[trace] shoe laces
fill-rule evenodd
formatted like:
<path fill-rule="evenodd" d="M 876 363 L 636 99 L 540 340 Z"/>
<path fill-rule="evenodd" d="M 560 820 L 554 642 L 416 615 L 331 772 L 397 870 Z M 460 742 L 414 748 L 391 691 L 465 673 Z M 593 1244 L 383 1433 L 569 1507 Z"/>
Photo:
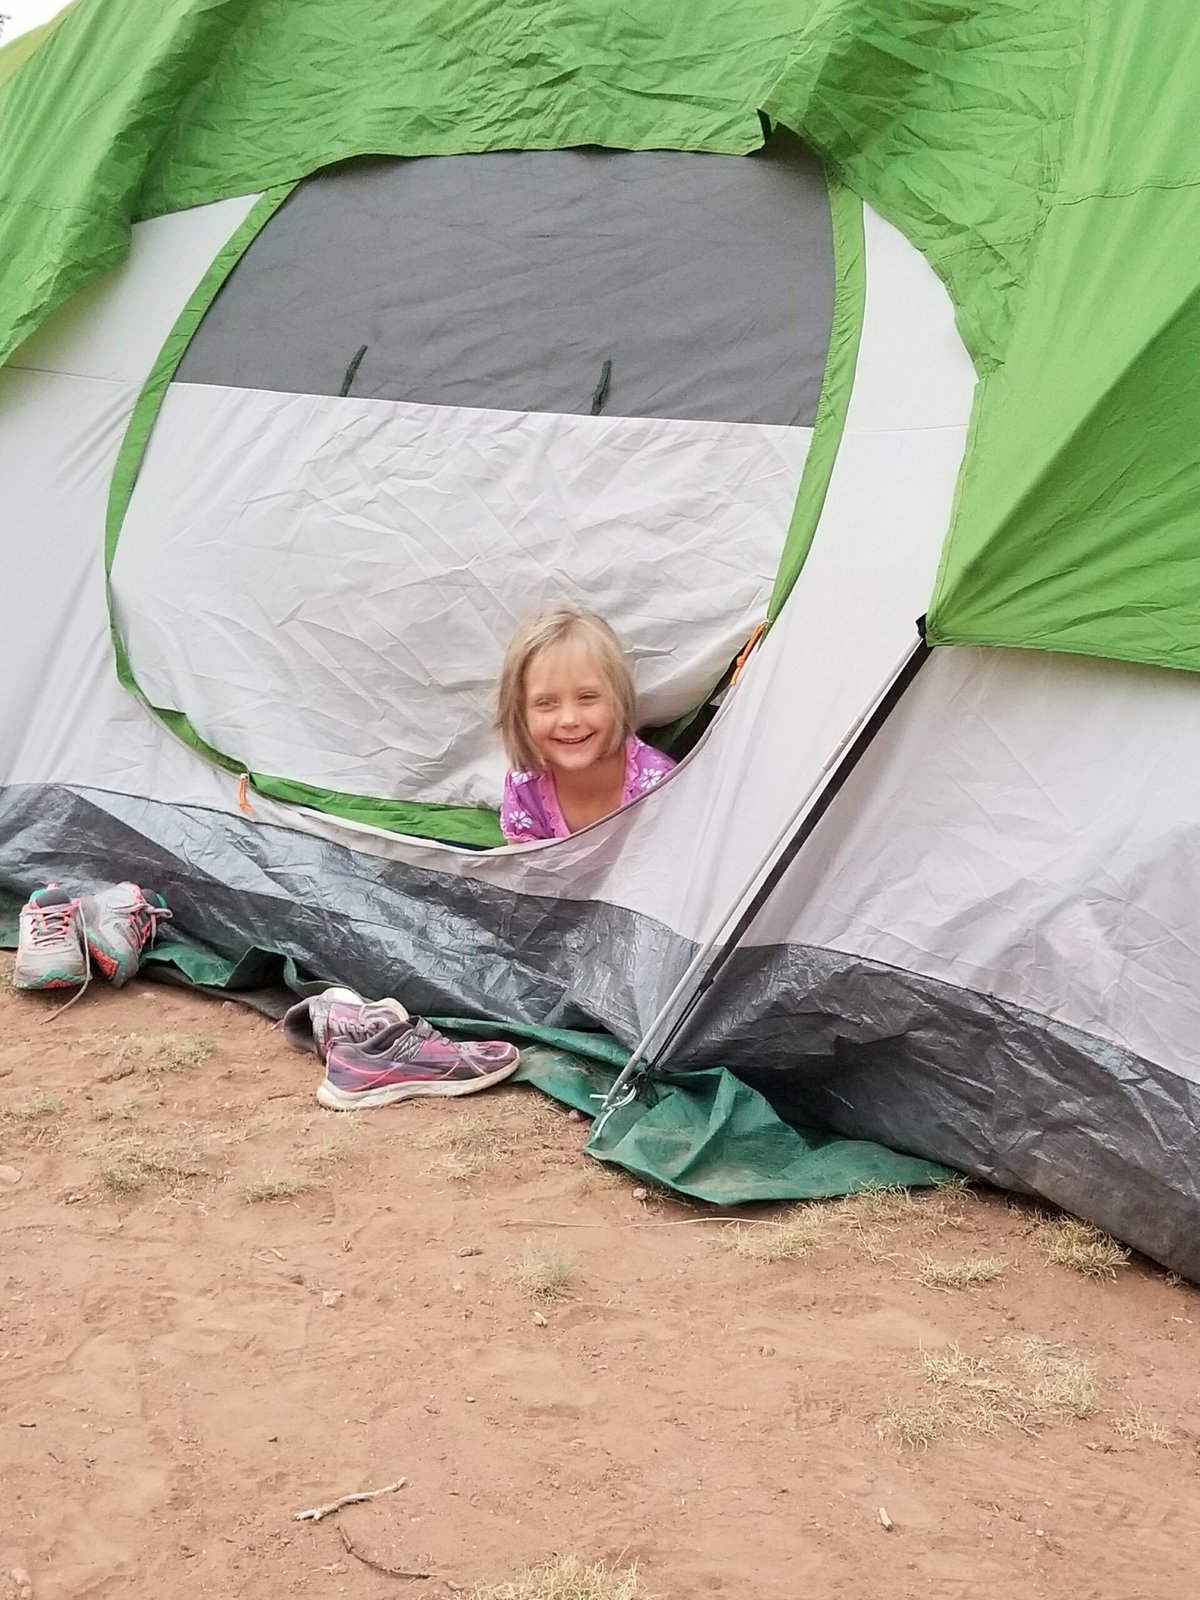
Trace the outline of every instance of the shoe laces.
<path fill-rule="evenodd" d="M 92 975 L 90 952 L 87 937 L 86 918 L 82 903 L 79 899 L 72 899 L 69 903 L 35 908 L 38 914 L 30 931 L 31 940 L 36 944 L 47 942 L 45 937 L 39 938 L 37 924 L 42 916 L 53 917 L 57 913 L 55 938 L 65 937 L 71 921 L 77 921 L 79 938 L 83 951 L 85 971 L 83 982 L 71 997 L 42 1018 L 43 1023 L 54 1020 L 78 1001 L 89 987 Z"/>
<path fill-rule="evenodd" d="M 28 932 L 30 941 L 37 949 L 66 939 L 76 918 L 82 926 L 82 911 L 79 899 L 73 899 L 67 902 L 48 905 L 32 904 L 29 908 L 31 915 Z"/>
<path fill-rule="evenodd" d="M 381 1020 L 378 1014 L 372 1018 L 368 1018 L 367 1013 L 370 1007 L 363 1007 L 357 1017 L 339 1022 L 336 1032 L 340 1039 L 353 1044 L 366 1043 L 395 1022 L 395 1018 Z"/>
<path fill-rule="evenodd" d="M 147 900 L 143 892 L 139 889 L 139 897 L 130 911 L 133 930 L 139 949 L 143 949 L 156 940 L 159 924 L 164 921 L 170 920 L 172 916 L 170 909 L 165 906 L 153 903 Z"/>

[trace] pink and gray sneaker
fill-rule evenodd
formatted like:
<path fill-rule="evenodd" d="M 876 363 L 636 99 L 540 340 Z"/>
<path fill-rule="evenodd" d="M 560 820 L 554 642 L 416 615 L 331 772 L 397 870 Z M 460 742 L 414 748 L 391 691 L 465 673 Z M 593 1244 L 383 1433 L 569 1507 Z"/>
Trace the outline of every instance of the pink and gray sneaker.
<path fill-rule="evenodd" d="M 26 991 L 85 987 L 90 975 L 81 902 L 55 884 L 33 891 L 20 912 L 18 946 L 12 980 L 15 988 Z"/>
<path fill-rule="evenodd" d="M 93 964 L 116 988 L 122 986 L 136 975 L 144 950 L 155 942 L 160 923 L 172 915 L 160 894 L 147 895 L 137 884 L 122 882 L 84 898 L 82 908 L 88 950 Z"/>
<path fill-rule="evenodd" d="M 349 987 L 336 986 L 302 1000 L 287 1011 L 281 1020 L 280 1027 L 285 1037 L 298 1048 L 312 1050 L 323 1060 L 335 1045 L 365 1043 L 384 1030 L 409 1019 L 409 1012 L 396 1000 L 390 997 L 369 1003 Z"/>
<path fill-rule="evenodd" d="M 513 1075 L 521 1061 L 517 1047 L 502 1041 L 452 1042 L 422 1019 L 410 1018 L 393 1024 L 363 1044 L 334 1044 L 327 1055 L 325 1076 L 317 1090 L 317 1099 L 326 1108 L 342 1110 L 381 1106 L 420 1096 L 456 1097 L 477 1093 Z"/>

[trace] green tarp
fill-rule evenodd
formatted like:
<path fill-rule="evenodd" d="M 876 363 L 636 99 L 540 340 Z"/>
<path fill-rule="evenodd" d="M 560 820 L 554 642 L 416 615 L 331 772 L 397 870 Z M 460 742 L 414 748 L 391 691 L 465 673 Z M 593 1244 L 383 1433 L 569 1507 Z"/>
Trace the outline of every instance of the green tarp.
<path fill-rule="evenodd" d="M 762 1095 L 720 1067 L 658 1076 L 639 1097 L 594 1128 L 586 1147 L 588 1154 L 685 1195 L 723 1206 L 752 1202 L 828 1198 L 875 1187 L 932 1185 L 954 1176 L 946 1167 L 865 1141 L 849 1140 L 784 1121 Z M 629 1053 L 611 1036 L 554 1029 L 516 1028 L 441 1018 L 438 1025 L 452 1033 L 511 1038 L 522 1046 L 523 1063 L 516 1078 L 593 1117 Z"/>
<path fill-rule="evenodd" d="M 660 1077 L 641 1099 L 615 1113 L 587 1142 L 587 1154 L 682 1194 L 726 1207 L 746 1202 L 827 1198 L 884 1186 L 930 1186 L 953 1176 L 941 1165 L 863 1141 L 846 1140 L 782 1121 L 763 1097 L 722 1068 Z M 610 1035 L 536 1027 L 514 1028 L 477 1020 L 433 1019 L 444 1030 L 463 1036 L 510 1037 L 523 1048 L 517 1079 L 592 1117 L 628 1054 Z M 145 956 L 146 975 L 171 978 L 215 994 L 240 999 L 261 991 L 315 992 L 325 985 L 306 980 L 288 959 L 256 949 L 236 961 L 175 935 Z M 16 948 L 18 907 L 12 902 L 0 903 L 0 948 Z"/>
<path fill-rule="evenodd" d="M 330 161 L 365 153 L 419 154 L 589 143 L 745 152 L 758 144 L 760 106 L 804 135 L 843 180 L 916 241 L 948 284 L 981 379 L 952 525 L 928 619 L 932 642 L 1033 646 L 1200 669 L 1200 609 L 1192 602 L 1200 527 L 1200 266 L 1200 149 L 1194 133 L 1200 80 L 1200 10 L 1192 0 L 689 0 L 648 0 L 636 9 L 614 0 L 412 0 L 83 0 L 32 51 L 20 40 L 0 57 L 0 355 L 7 354 L 51 309 L 126 253 L 130 220 L 291 181 Z"/>

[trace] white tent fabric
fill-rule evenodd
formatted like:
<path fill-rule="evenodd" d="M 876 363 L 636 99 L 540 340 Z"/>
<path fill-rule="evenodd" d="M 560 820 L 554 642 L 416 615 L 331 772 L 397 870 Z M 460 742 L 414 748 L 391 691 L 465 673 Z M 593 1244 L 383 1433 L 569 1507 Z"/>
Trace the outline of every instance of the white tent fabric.
<path fill-rule="evenodd" d="M 749 936 L 751 944 L 800 943 L 857 954 L 1025 1007 L 1200 1081 L 1200 951 L 1193 931 L 1200 892 L 1200 847 L 1193 799 L 1200 786 L 1200 700 L 1188 675 L 1086 658 L 1006 651 L 956 650 L 936 652 L 839 800 L 837 811 L 806 848 Z"/>
<path fill-rule="evenodd" d="M 548 607 L 585 603 L 612 623 L 634 656 L 644 721 L 664 725 L 702 700 L 765 612 L 811 437 L 809 429 L 751 424 L 530 413 L 175 384 L 166 395 L 124 524 L 112 574 L 117 620 L 140 688 L 153 705 L 185 712 L 206 742 L 260 771 L 343 791 L 467 806 L 497 807 L 505 768 L 493 727 L 495 687 L 505 646 L 516 625 Z"/>
<path fill-rule="evenodd" d="M 121 793 L 150 793 L 166 802 L 235 806 L 235 791 L 218 772 L 181 745 L 116 681 L 106 604 L 103 553 L 105 519 L 112 469 L 138 394 L 171 328 L 211 261 L 255 204 L 253 195 L 138 225 L 129 261 L 53 318 L 0 369 L 0 479 L 4 484 L 4 524 L 21 534 L 6 544 L 5 564 L 10 602 L 51 631 L 33 651 L 19 629 L 7 629 L 0 639 L 0 674 L 8 689 L 0 704 L 0 773 L 7 784 L 68 783 Z"/>

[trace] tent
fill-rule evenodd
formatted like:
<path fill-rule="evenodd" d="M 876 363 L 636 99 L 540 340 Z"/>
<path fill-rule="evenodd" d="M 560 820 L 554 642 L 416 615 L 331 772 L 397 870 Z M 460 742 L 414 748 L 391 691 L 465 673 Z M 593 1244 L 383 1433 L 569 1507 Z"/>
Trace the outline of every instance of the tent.
<path fill-rule="evenodd" d="M 818 1124 L 915 1182 L 943 1163 L 1075 1210 L 1176 1269 L 1200 1277 L 1195 1083 L 1200 1065 L 1200 874 L 1195 813 L 1200 605 L 1195 579 L 1200 274 L 1189 246 L 1198 191 L 1190 119 L 1200 18 L 1180 0 L 784 0 L 494 2 L 459 8 L 369 0 L 79 0 L 0 56 L 0 526 L 9 620 L 0 649 L 0 885 L 17 897 L 51 874 L 82 883 L 134 877 L 163 891 L 198 948 L 191 975 L 244 980 L 260 954 L 451 1016 L 647 1067 L 607 1136 L 635 1141 L 657 1084 L 746 1083 L 798 1122 Z M 570 840 L 495 849 L 500 763 L 487 703 L 506 632 L 521 614 L 582 595 L 628 637 L 649 721 L 691 753 L 660 789 Z M 728 668 L 766 621 L 735 682 Z"/>

